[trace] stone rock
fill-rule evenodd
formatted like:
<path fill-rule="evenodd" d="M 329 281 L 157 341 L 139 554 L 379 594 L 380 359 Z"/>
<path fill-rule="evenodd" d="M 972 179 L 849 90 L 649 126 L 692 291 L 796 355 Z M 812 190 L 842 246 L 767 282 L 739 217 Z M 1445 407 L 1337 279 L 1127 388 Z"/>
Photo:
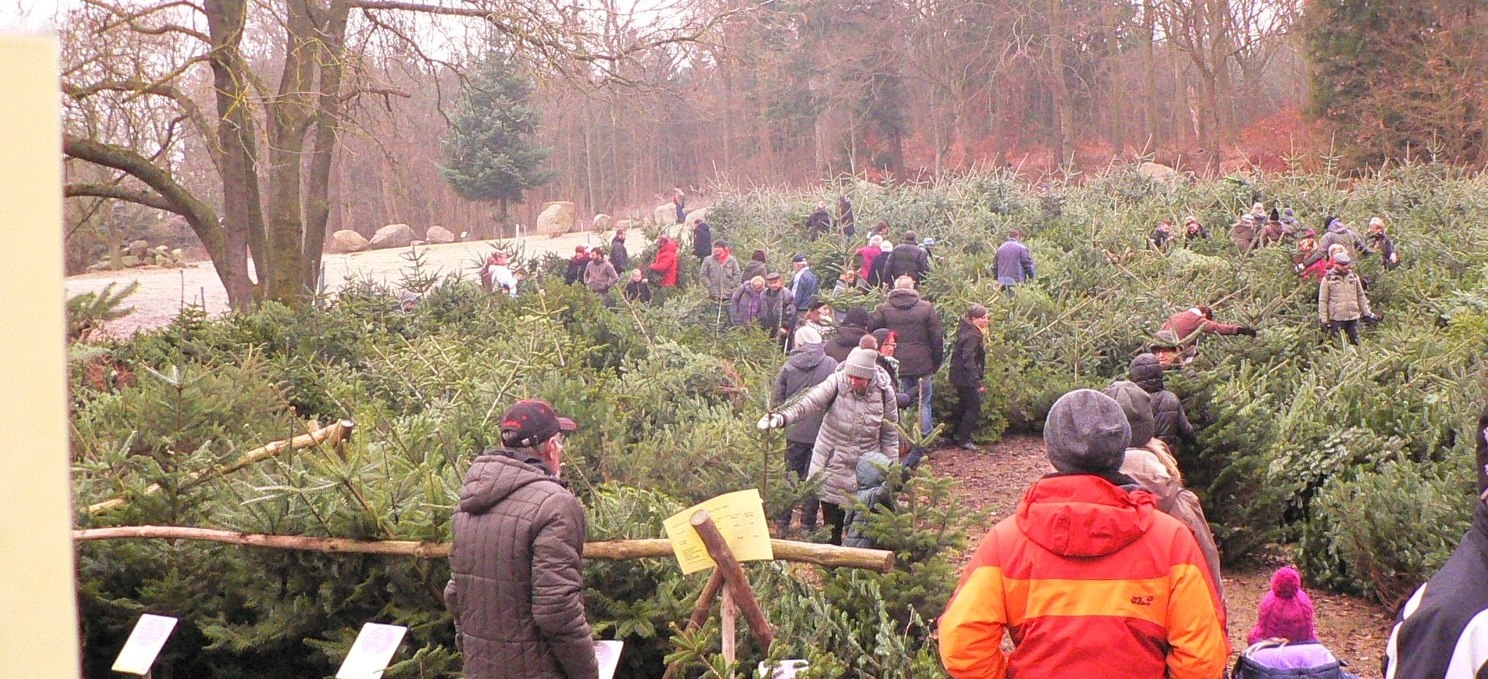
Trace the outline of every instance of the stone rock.
<path fill-rule="evenodd" d="M 370 247 L 374 249 L 397 248 L 406 247 L 412 243 L 416 236 L 413 230 L 406 224 L 391 224 L 378 229 L 369 242 Z"/>
<path fill-rule="evenodd" d="M 140 259 L 146 257 L 150 249 L 147 241 L 143 240 L 135 240 L 128 245 L 128 254 Z"/>
<path fill-rule="evenodd" d="M 1180 182 L 1181 176 L 1179 172 L 1173 168 L 1163 164 L 1151 162 L 1143 162 L 1138 169 L 1141 174 L 1153 180 L 1170 186 L 1175 185 Z"/>
<path fill-rule="evenodd" d="M 435 225 L 429 227 L 426 233 L 426 242 L 435 244 L 455 243 L 456 237 L 454 233 L 442 226 Z"/>
<path fill-rule="evenodd" d="M 675 216 L 676 212 L 675 207 L 672 203 L 668 202 L 655 208 L 654 213 L 654 221 L 656 225 L 664 227 L 674 225 L 676 222 Z"/>
<path fill-rule="evenodd" d="M 575 203 L 567 201 L 549 202 L 539 215 L 533 231 L 534 235 L 545 235 L 554 236 L 568 233 L 573 230 L 577 214 L 577 209 Z"/>
<path fill-rule="evenodd" d="M 368 249 L 370 244 L 368 240 L 356 231 L 348 230 L 338 230 L 333 233 L 329 244 L 331 253 L 344 253 L 359 252 Z"/>
<path fill-rule="evenodd" d="M 686 216 L 685 228 L 686 226 L 689 230 L 696 220 L 700 219 L 706 221 L 708 209 L 706 207 L 691 211 Z"/>
<path fill-rule="evenodd" d="M 121 257 L 121 262 L 124 267 L 130 268 L 140 266 L 142 262 L 142 258 L 137 256 L 130 254 L 132 255 L 125 255 Z"/>
<path fill-rule="evenodd" d="M 186 258 L 182 249 L 179 248 L 171 250 L 171 257 L 177 262 L 182 264 L 186 263 Z"/>
<path fill-rule="evenodd" d="M 591 224 L 592 231 L 606 231 L 610 229 L 613 220 L 612 217 L 606 214 L 596 214 L 593 218 Z"/>

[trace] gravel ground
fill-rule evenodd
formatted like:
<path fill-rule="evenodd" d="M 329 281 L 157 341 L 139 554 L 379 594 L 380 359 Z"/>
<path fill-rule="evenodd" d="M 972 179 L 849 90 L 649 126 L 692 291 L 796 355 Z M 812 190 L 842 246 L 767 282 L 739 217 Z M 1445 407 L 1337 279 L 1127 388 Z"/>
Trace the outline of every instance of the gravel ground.
<path fill-rule="evenodd" d="M 105 332 L 116 337 L 126 337 L 141 329 L 148 329 L 168 324 L 186 304 L 201 303 L 210 315 L 218 315 L 228 310 L 226 293 L 210 262 L 196 262 L 180 269 L 149 267 L 74 275 L 64 280 L 67 297 L 101 290 L 111 282 L 121 287 L 138 280 L 140 287 L 126 302 L 136 310 L 131 314 L 106 326 Z M 572 254 L 576 245 L 600 244 L 600 237 L 592 233 L 576 233 L 555 237 L 534 237 L 504 241 L 476 241 L 418 247 L 425 252 L 425 265 L 449 273 L 460 271 L 474 278 L 481 264 L 497 243 L 519 242 L 529 257 L 547 253 Z M 328 289 L 337 290 L 354 277 L 387 282 L 397 280 L 407 263 L 403 258 L 409 248 L 397 248 L 346 254 L 328 254 L 323 257 L 323 268 Z M 630 252 L 637 253 L 649 245 L 638 230 L 628 233 L 627 245 Z M 602 235 L 606 248 L 612 234 Z"/>
<path fill-rule="evenodd" d="M 1042 438 L 1016 434 L 977 454 L 953 448 L 938 450 L 932 454 L 930 463 L 935 472 L 960 480 L 959 491 L 968 509 L 991 509 L 993 522 L 1012 514 L 1028 484 L 1052 470 L 1045 458 Z M 1365 599 L 1307 589 L 1315 605 L 1317 630 L 1321 641 L 1350 666 L 1350 670 L 1364 679 L 1381 678 L 1380 664 L 1393 615 L 1381 606 Z M 1230 634 L 1232 647 L 1239 651 L 1246 646 L 1246 636 L 1255 623 L 1258 603 L 1269 587 L 1269 578 L 1274 567 L 1256 566 L 1236 572 L 1226 572 L 1223 576 L 1230 612 Z"/>

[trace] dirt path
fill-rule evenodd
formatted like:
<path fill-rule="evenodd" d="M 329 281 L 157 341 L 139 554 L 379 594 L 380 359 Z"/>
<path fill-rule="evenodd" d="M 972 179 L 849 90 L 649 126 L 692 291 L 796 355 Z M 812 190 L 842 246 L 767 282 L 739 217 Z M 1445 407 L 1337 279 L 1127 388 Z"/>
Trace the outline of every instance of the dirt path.
<path fill-rule="evenodd" d="M 953 448 L 936 451 L 930 459 L 933 470 L 960 480 L 959 492 L 965 505 L 972 510 L 991 509 L 993 522 L 1012 514 L 1027 485 L 1052 469 L 1045 460 L 1042 438 L 1019 434 L 979 453 L 972 453 Z M 1364 599 L 1307 589 L 1315 605 L 1317 630 L 1321 641 L 1350 666 L 1350 670 L 1364 679 L 1381 678 L 1380 664 L 1391 621 L 1391 613 Z M 1224 573 L 1223 578 L 1230 611 L 1230 634 L 1232 646 L 1239 651 L 1245 647 L 1246 635 L 1256 622 L 1256 609 L 1261 597 L 1268 589 L 1274 565 Z"/>
<path fill-rule="evenodd" d="M 202 304 L 208 313 L 215 316 L 228 309 L 226 293 L 210 262 L 196 262 L 183 269 L 144 267 L 119 271 L 89 273 L 68 277 L 63 281 L 68 298 L 87 292 L 97 292 L 113 282 L 119 289 L 136 280 L 141 286 L 126 302 L 135 309 L 134 313 L 108 325 L 105 331 L 116 337 L 126 337 L 141 329 L 149 329 L 167 324 L 188 304 Z M 447 273 L 461 272 L 473 278 L 485 258 L 497 243 L 517 243 L 526 256 L 534 257 L 549 253 L 571 256 L 576 245 L 608 244 L 612 233 L 576 233 L 555 237 L 533 237 L 500 241 L 476 241 L 418 247 L 425 255 L 425 266 Z M 327 289 L 334 291 L 353 279 L 394 282 L 408 264 L 404 257 L 409 251 L 408 247 L 347 254 L 326 254 L 322 263 Z M 650 244 L 639 231 L 631 231 L 626 242 L 631 253 L 638 253 Z"/>

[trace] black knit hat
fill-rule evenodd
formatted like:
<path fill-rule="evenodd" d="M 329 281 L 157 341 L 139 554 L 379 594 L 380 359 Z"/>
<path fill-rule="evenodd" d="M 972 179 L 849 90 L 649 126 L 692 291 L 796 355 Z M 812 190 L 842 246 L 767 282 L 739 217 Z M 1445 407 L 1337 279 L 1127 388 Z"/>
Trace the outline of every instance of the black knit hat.
<path fill-rule="evenodd" d="M 571 419 L 560 417 L 548 402 L 535 399 L 519 401 L 506 411 L 502 418 L 500 429 L 502 443 L 507 446 L 517 448 L 531 448 L 542 444 L 560 432 L 573 432 L 578 430 L 577 424 Z"/>

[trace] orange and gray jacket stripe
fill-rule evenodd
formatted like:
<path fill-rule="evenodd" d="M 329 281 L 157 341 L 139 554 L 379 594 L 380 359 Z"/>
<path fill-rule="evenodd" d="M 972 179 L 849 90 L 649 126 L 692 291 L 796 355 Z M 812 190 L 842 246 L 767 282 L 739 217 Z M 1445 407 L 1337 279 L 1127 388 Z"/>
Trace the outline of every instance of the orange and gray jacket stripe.
<path fill-rule="evenodd" d="M 1217 679 L 1222 676 L 1229 655 L 1220 602 L 1202 555 L 1188 530 L 1170 516 L 1156 515 L 1151 529 L 1136 542 L 1108 556 L 1070 559 L 1045 550 L 1021 534 L 1012 517 L 994 527 L 975 554 L 939 624 L 941 657 L 950 675 L 959 679 L 999 679 L 1010 675 L 1034 677 Z M 1002 652 L 1003 631 L 1009 631 L 1017 648 L 1010 657 Z"/>

